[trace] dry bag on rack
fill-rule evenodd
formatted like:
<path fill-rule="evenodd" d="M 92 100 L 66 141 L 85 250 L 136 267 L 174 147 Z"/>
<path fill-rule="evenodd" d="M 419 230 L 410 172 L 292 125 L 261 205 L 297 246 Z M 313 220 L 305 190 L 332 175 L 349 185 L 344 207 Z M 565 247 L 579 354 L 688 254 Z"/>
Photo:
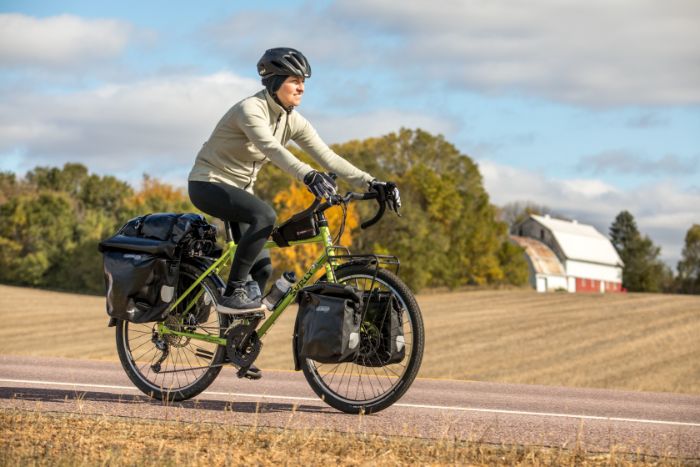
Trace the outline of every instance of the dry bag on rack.
<path fill-rule="evenodd" d="M 363 300 L 365 309 L 363 321 L 362 346 L 355 362 L 360 365 L 371 367 L 379 367 L 401 362 L 405 357 L 405 341 L 403 329 L 402 310 L 396 297 L 391 292 L 382 292 L 375 290 L 363 293 Z"/>
<path fill-rule="evenodd" d="M 301 358 L 309 358 L 321 363 L 337 363 L 351 361 L 355 358 L 360 347 L 361 293 L 353 287 L 336 284 L 321 283 L 304 288 L 300 291 L 298 296 L 299 304 L 294 337 L 297 355 Z"/>

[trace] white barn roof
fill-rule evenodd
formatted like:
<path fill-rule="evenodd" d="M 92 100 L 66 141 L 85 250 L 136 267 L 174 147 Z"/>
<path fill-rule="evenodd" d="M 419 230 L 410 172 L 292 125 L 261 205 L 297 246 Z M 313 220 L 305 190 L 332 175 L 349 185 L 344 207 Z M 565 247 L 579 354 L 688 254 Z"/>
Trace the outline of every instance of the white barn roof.
<path fill-rule="evenodd" d="M 552 218 L 547 216 L 531 215 L 533 219 L 544 226 L 552 233 L 567 259 L 591 262 L 608 265 L 624 265 L 609 239 L 597 231 L 593 226 Z"/>

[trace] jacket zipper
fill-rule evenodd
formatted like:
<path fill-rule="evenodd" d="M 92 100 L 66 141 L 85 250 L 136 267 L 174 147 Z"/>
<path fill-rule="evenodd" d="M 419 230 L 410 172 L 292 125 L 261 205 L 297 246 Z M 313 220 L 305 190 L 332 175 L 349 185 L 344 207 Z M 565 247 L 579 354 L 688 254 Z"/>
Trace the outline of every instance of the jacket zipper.
<path fill-rule="evenodd" d="M 257 161 L 253 161 L 253 165 L 251 173 L 249 179 L 249 181 L 244 188 L 245 191 L 252 183 L 254 174 L 255 174 L 255 169 Z M 280 122 L 281 120 L 282 115 L 281 112 L 276 122 L 275 127 L 273 131 L 273 136 L 275 136 Z M 286 129 L 286 125 L 285 123 L 285 127 Z"/>

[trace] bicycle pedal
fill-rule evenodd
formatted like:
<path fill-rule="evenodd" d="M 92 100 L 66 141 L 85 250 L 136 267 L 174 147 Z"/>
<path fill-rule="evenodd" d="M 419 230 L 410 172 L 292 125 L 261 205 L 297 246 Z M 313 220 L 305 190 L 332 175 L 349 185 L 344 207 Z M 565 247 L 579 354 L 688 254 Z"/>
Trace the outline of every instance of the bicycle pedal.
<path fill-rule="evenodd" d="M 258 380 L 262 378 L 262 373 L 257 367 L 251 366 L 253 367 L 245 368 L 246 367 L 240 368 L 237 372 L 237 378 L 244 378 L 252 380 Z"/>

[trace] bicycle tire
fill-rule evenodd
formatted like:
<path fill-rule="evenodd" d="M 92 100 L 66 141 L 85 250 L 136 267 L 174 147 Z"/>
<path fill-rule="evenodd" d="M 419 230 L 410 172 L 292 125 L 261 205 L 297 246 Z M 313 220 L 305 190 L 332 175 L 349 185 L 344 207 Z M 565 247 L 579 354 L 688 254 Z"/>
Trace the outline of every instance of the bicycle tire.
<path fill-rule="evenodd" d="M 304 375 L 312 390 L 329 405 L 345 413 L 360 413 L 369 414 L 378 412 L 392 405 L 404 395 L 414 380 L 420 368 L 424 347 L 424 332 L 421 312 L 412 292 L 395 274 L 380 268 L 376 274 L 376 282 L 398 298 L 401 306 L 404 326 L 404 338 L 410 337 L 410 342 L 406 341 L 406 365 L 389 365 L 377 368 L 370 368 L 352 362 L 336 364 L 322 364 L 309 359 L 302 359 L 300 363 Z M 335 272 L 338 282 L 356 285 L 370 284 L 375 274 L 375 268 L 364 265 L 352 265 L 338 268 Z M 388 371 L 394 374 L 399 367 L 402 373 L 392 376 Z M 340 382 L 333 383 L 340 374 Z M 377 372 L 383 371 L 384 375 Z"/>
<path fill-rule="evenodd" d="M 173 401 L 181 401 L 194 397 L 209 387 L 218 375 L 225 358 L 225 347 L 176 337 L 170 338 L 167 357 L 163 361 L 166 373 L 154 372 L 152 365 L 160 351 L 161 356 L 165 353 L 156 346 L 156 323 L 136 324 L 121 320 L 116 325 L 116 345 L 120 361 L 127 375 L 137 388 L 147 395 L 158 400 Z M 210 276 L 200 283 L 204 289 L 204 293 L 197 302 L 195 311 L 187 312 L 196 317 L 207 313 L 205 322 L 190 325 L 199 331 L 216 332 L 223 337 L 228 320 L 226 316 L 216 313 L 213 300 L 219 293 L 215 283 Z M 178 284 L 178 295 L 183 292 L 206 270 L 199 265 L 182 261 Z M 185 299 L 170 316 L 175 316 L 188 300 Z M 183 369 L 187 364 L 192 368 L 192 361 L 196 362 L 194 368 L 203 368 L 195 370 Z M 170 358 L 171 348 L 178 349 L 174 357 Z M 134 350 L 139 350 L 139 357 L 134 355 Z M 207 303 L 207 294 L 211 301 Z M 139 333 L 139 337 L 130 336 Z M 167 373 L 170 367 L 173 371 Z M 168 342 L 167 338 L 161 341 Z"/>

